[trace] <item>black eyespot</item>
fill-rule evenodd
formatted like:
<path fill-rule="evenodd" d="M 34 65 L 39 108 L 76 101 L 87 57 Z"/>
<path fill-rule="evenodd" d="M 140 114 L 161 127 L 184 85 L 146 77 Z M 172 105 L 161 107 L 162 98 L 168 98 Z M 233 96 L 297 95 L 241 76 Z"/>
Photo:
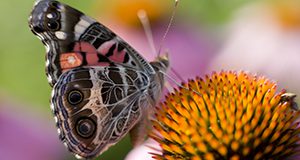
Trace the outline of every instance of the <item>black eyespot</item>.
<path fill-rule="evenodd" d="M 33 34 L 34 33 L 40 33 L 44 31 L 41 27 L 37 26 L 36 26 L 32 27 Z"/>
<path fill-rule="evenodd" d="M 59 2 L 55 1 L 52 1 L 50 4 L 51 6 L 55 8 L 59 8 L 60 5 Z"/>
<path fill-rule="evenodd" d="M 83 95 L 80 91 L 76 90 L 71 91 L 68 95 L 68 101 L 71 105 L 75 105 L 80 103 L 80 101 L 81 103 L 83 99 Z"/>
<path fill-rule="evenodd" d="M 50 21 L 47 23 L 47 27 L 51 30 L 55 30 L 55 31 L 59 29 L 59 25 L 58 22 L 54 21 Z"/>
<path fill-rule="evenodd" d="M 79 136 L 83 138 L 90 138 L 95 133 L 96 129 L 96 125 L 94 121 L 88 118 L 84 118 L 86 119 L 81 119 L 77 122 L 76 127 L 76 131 Z"/>

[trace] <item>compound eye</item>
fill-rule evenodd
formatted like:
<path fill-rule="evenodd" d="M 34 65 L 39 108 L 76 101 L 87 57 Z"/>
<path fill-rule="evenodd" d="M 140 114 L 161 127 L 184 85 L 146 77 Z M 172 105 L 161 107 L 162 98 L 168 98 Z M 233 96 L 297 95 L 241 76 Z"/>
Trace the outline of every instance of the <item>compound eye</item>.
<path fill-rule="evenodd" d="M 76 90 L 72 90 L 68 95 L 68 101 L 71 105 L 75 105 L 80 103 L 80 101 L 81 103 L 83 99 L 83 95 L 80 91 Z"/>
<path fill-rule="evenodd" d="M 94 135 L 96 128 L 96 126 L 95 121 L 94 123 L 91 119 L 87 118 L 84 118 L 86 119 L 82 119 L 77 122 L 76 127 L 76 131 L 79 136 L 83 138 L 89 138 Z"/>

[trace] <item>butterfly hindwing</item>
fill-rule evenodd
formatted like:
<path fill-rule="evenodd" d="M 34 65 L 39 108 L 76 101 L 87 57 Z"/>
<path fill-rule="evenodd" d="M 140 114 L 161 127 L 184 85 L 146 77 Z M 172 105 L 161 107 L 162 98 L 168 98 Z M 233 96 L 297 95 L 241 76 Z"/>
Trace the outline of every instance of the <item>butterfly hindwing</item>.
<path fill-rule="evenodd" d="M 148 77 L 142 72 L 121 66 L 115 67 L 100 67 L 96 66 L 94 67 L 82 68 L 82 67 L 70 70 L 63 73 L 54 87 L 51 101 L 54 113 L 57 120 L 57 126 L 60 131 L 60 137 L 72 152 L 83 157 L 93 157 L 103 152 L 109 146 L 120 140 L 141 118 L 141 106 L 147 105 L 145 90 L 146 90 L 150 83 Z"/>

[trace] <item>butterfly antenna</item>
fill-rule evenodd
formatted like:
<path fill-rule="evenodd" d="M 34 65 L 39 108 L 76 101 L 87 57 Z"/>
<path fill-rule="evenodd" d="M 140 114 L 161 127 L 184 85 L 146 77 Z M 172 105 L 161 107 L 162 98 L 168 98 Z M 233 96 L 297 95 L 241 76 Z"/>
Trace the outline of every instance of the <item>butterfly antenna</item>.
<path fill-rule="evenodd" d="M 149 19 L 145 10 L 142 9 L 138 11 L 137 14 L 144 29 L 147 39 L 147 40 L 149 44 L 153 54 L 158 52 L 156 50 L 154 43 L 153 36 L 153 35 L 150 24 Z"/>
<path fill-rule="evenodd" d="M 172 67 L 170 67 L 170 69 L 174 75 L 178 78 L 179 78 L 179 80 L 183 82 L 184 80 L 180 74 Z"/>
<path fill-rule="evenodd" d="M 170 20 L 168 24 L 165 32 L 161 40 L 158 52 L 158 56 L 160 56 L 162 47 L 165 41 L 167 35 L 173 23 L 177 7 L 178 6 L 179 0 L 175 0 L 175 4 L 174 7 Z"/>
<path fill-rule="evenodd" d="M 158 53 L 157 51 L 154 44 L 153 34 L 151 28 L 150 22 L 146 11 L 142 9 L 137 12 L 137 15 L 144 29 L 146 36 L 148 42 L 152 51 L 152 53 L 157 53 L 157 56 L 160 56 L 161 51 L 163 44 L 170 29 L 174 19 L 179 0 L 175 0 L 175 4 L 174 6 L 173 13 L 172 14 L 166 30 L 161 40 L 161 41 Z M 174 68 L 170 67 L 172 73 L 183 82 L 184 80 L 180 75 Z M 171 84 L 167 83 L 166 86 L 169 91 L 173 90 L 170 88 L 172 88 Z M 173 78 L 169 77 L 173 81 L 177 84 L 178 84 Z M 180 84 L 179 86 L 181 86 Z"/>
<path fill-rule="evenodd" d="M 158 56 L 160 56 L 163 44 L 164 44 L 166 37 L 173 23 L 176 12 L 177 7 L 179 3 L 179 0 L 175 0 L 174 8 L 169 22 L 166 30 L 161 40 L 161 41 L 158 52 Z M 170 67 L 171 71 L 172 73 L 173 71 L 173 74 L 183 82 L 184 80 L 180 75 L 174 68 Z"/>

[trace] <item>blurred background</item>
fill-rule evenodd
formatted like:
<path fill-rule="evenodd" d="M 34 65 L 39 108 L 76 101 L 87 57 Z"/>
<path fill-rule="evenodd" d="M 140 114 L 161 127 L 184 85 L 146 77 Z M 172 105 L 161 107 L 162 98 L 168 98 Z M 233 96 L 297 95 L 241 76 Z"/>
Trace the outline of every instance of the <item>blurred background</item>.
<path fill-rule="evenodd" d="M 172 68 L 178 72 L 184 80 L 209 73 L 213 71 L 228 70 L 244 70 L 266 76 L 278 82 L 280 89 L 284 88 L 300 95 L 300 62 L 300 0 L 229 0 L 225 1 L 215 0 L 181 0 L 176 11 L 176 16 L 164 43 L 160 42 L 162 38 L 174 7 L 174 0 L 112 0 L 108 1 L 100 0 L 86 0 L 82 1 L 64 0 L 64 2 L 80 10 L 103 23 L 124 39 L 149 60 L 153 60 L 157 53 L 153 53 L 148 43 L 142 27 L 137 17 L 137 10 L 144 9 L 149 17 L 157 51 L 161 44 L 163 53 L 168 52 Z M 45 49 L 41 42 L 29 30 L 27 20 L 33 4 L 34 0 L 21 1 L 13 0 L 1 2 L 0 8 L 1 12 L 0 38 L 0 160 L 15 160 L 19 159 L 26 160 L 71 160 L 75 159 L 64 147 L 59 141 L 52 114 L 49 107 L 50 87 L 47 82 L 44 70 L 45 62 Z M 103 154 L 97 159 L 124 159 L 131 148 L 128 137 Z"/>

